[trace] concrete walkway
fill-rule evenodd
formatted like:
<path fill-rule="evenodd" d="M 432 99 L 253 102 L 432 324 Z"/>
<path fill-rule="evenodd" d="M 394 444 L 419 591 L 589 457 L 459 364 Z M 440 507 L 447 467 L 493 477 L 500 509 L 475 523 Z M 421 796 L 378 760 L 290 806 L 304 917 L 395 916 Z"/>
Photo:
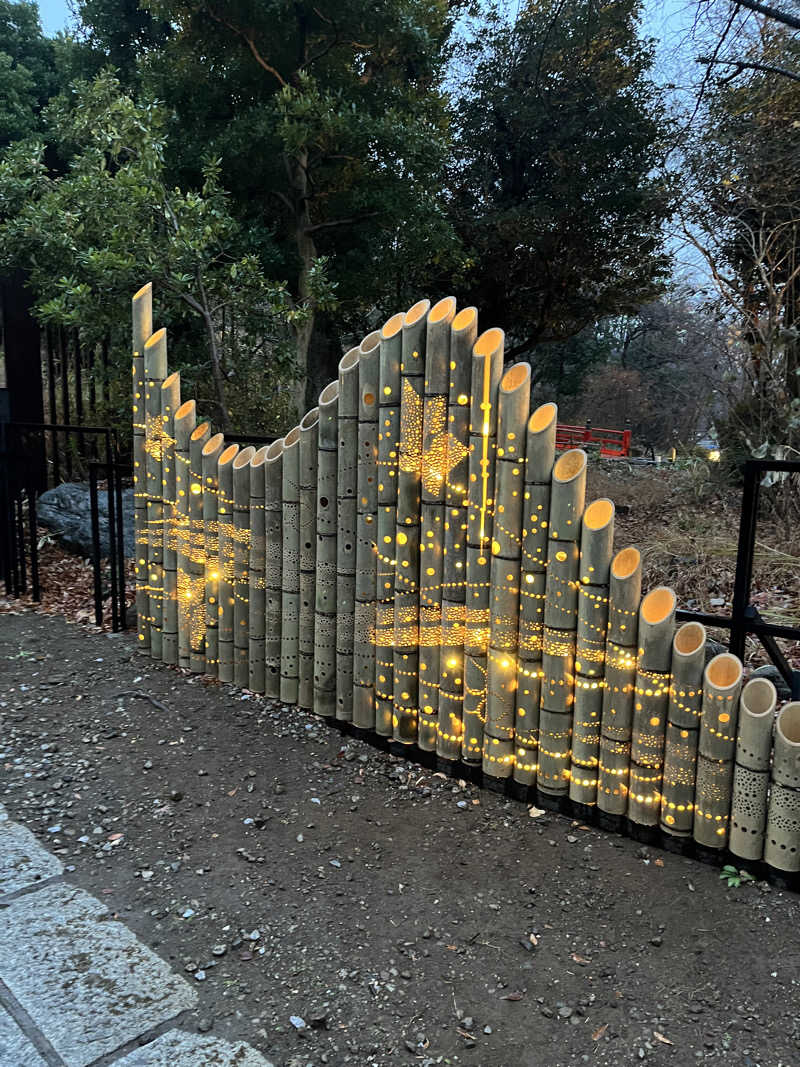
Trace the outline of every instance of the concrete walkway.
<path fill-rule="evenodd" d="M 100 901 L 64 880 L 61 861 L 41 847 L 29 830 L 10 820 L 0 804 L 0 1067 L 165 1067 L 272 1067 L 261 1055 L 249 1046 L 178 1030 L 181 1014 L 195 1006 L 196 994 L 188 984 L 119 922 L 113 919 Z"/>

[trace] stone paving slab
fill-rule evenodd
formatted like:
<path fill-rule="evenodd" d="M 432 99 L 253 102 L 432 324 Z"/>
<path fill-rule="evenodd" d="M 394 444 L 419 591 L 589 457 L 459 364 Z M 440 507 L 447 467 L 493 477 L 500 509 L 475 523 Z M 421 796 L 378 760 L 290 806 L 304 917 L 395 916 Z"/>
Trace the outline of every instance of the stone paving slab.
<path fill-rule="evenodd" d="M 59 875 L 63 872 L 63 866 L 58 858 L 45 850 L 37 841 L 34 835 L 24 827 L 7 819 L 0 818 L 0 896 L 33 886 L 43 879 Z"/>
<path fill-rule="evenodd" d="M 8 819 L 8 815 L 6 810 L 4 806 L 0 802 L 0 822 L 4 821 Z"/>
<path fill-rule="evenodd" d="M 25 1036 L 8 1013 L 0 1005 L 0 1066 L 5 1067 L 48 1067 L 32 1044 Z"/>
<path fill-rule="evenodd" d="M 243 1042 L 232 1043 L 219 1039 L 175 1030 L 168 1032 L 151 1043 L 136 1050 L 115 1063 L 115 1067 L 273 1067 L 259 1052 Z"/>
<path fill-rule="evenodd" d="M 60 882 L 19 898 L 0 912 L 0 976 L 68 1067 L 84 1067 L 195 1005 L 196 995 L 186 982 L 120 923 L 110 919 L 102 903 L 80 889 Z"/>

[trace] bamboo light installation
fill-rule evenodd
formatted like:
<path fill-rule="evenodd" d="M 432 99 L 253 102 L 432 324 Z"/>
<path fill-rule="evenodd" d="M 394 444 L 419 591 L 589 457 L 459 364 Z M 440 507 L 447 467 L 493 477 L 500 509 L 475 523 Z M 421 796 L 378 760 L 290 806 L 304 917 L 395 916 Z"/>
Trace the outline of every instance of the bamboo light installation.
<path fill-rule="evenodd" d="M 283 560 L 282 534 L 283 528 L 283 511 L 282 496 L 284 439 L 280 439 L 268 447 L 265 462 L 265 584 L 266 606 L 265 637 L 265 695 L 275 698 L 280 696 L 282 633 L 282 582 Z"/>
<path fill-rule="evenodd" d="M 505 336 L 502 330 L 493 328 L 482 333 L 473 346 L 472 355 L 469 433 L 467 546 L 466 559 L 466 600 L 464 626 L 464 678 L 462 760 L 467 763 L 481 763 L 483 756 L 483 739 L 486 714 L 486 683 L 488 668 L 489 602 L 497 413 L 497 397 L 503 365 Z"/>
<path fill-rule="evenodd" d="M 218 538 L 218 600 L 219 604 L 218 645 L 218 679 L 223 682 L 234 682 L 234 626 L 236 581 L 235 538 L 233 488 L 233 463 L 239 451 L 239 444 L 229 444 L 220 454 L 218 462 L 217 520 Z"/>
<path fill-rule="evenodd" d="M 251 445 L 238 452 L 232 463 L 233 491 L 233 582 L 234 604 L 233 627 L 234 665 L 234 682 L 238 687 L 247 688 L 249 680 L 249 566 L 250 542 L 250 463 L 256 451 Z"/>
<path fill-rule="evenodd" d="M 247 687 L 253 692 L 261 694 L 265 693 L 266 590 L 265 570 L 266 566 L 265 515 L 265 464 L 268 446 L 264 445 L 255 452 L 250 461 L 249 507 L 250 515 L 250 547 L 248 565 L 249 586 L 248 599 L 248 678 Z"/>
<path fill-rule="evenodd" d="M 454 761 L 460 758 L 463 732 L 462 714 L 464 663 L 464 636 L 466 573 L 466 541 L 468 516 L 469 452 L 465 444 L 468 440 L 470 412 L 469 399 L 472 349 L 477 337 L 477 310 L 472 307 L 461 310 L 453 319 L 451 325 L 449 377 L 447 407 L 447 436 L 444 537 L 441 602 L 441 635 L 437 753 L 438 759 Z"/>
<path fill-rule="evenodd" d="M 316 713 L 327 718 L 336 717 L 336 635 L 337 617 L 336 594 L 337 548 L 337 475 L 338 405 L 339 381 L 326 385 L 319 397 L 318 448 L 318 467 L 316 509 L 316 559 L 314 649 L 314 682 L 313 705 Z"/>
<path fill-rule="evenodd" d="M 800 871 L 800 702 L 795 701 L 785 705 L 778 715 L 775 725 L 774 747 L 764 854 L 765 861 L 776 870 L 789 873 Z"/>
<path fill-rule="evenodd" d="M 633 712 L 637 646 L 637 627 L 641 589 L 641 557 L 637 548 L 627 547 L 618 552 L 612 561 L 609 588 L 609 620 L 606 653 L 606 675 L 601 726 L 597 804 L 599 809 L 609 815 L 620 816 L 627 812 L 631 733 Z"/>
<path fill-rule="evenodd" d="M 178 635 L 178 665 L 185 669 L 190 668 L 191 636 L 191 607 L 193 596 L 191 568 L 191 530 L 190 509 L 191 487 L 191 437 L 196 427 L 196 408 L 194 400 L 187 400 L 175 412 L 173 433 L 175 441 L 174 457 L 175 469 L 174 515 L 173 520 L 176 543 L 176 562 L 177 584 L 176 600 Z"/>
<path fill-rule="evenodd" d="M 171 665 L 178 665 L 178 601 L 176 499 L 176 468 L 174 422 L 175 414 L 181 405 L 180 394 L 180 375 L 176 372 L 171 374 L 164 380 L 161 391 L 162 429 L 162 503 L 163 547 L 163 601 L 162 624 L 162 661 Z"/>
<path fill-rule="evenodd" d="M 218 433 L 208 439 L 202 450 L 203 500 L 203 518 L 205 563 L 204 567 L 205 673 L 212 678 L 219 677 L 219 627 L 220 605 L 219 599 L 220 577 L 218 515 L 218 463 L 225 446 L 223 435 Z"/>
<path fill-rule="evenodd" d="M 422 436 L 419 583 L 419 713 L 418 744 L 423 751 L 436 751 L 439 713 L 441 626 L 446 485 L 448 477 L 448 405 L 450 369 L 451 326 L 456 310 L 455 297 L 445 297 L 429 311 L 427 324 Z"/>
<path fill-rule="evenodd" d="M 299 450 L 300 428 L 295 426 L 284 438 L 282 460 L 282 545 L 281 610 L 280 698 L 283 703 L 297 704 L 299 695 L 299 551 L 300 539 L 299 516 Z"/>
<path fill-rule="evenodd" d="M 190 437 L 189 510 L 188 559 L 188 586 L 191 591 L 191 597 L 185 606 L 190 630 L 190 671 L 202 674 L 206 668 L 205 576 L 206 550 L 205 552 L 203 450 L 211 435 L 211 428 L 209 422 L 203 422 L 195 428 Z"/>
<path fill-rule="evenodd" d="M 339 364 L 337 483 L 337 538 L 336 599 L 337 609 L 336 632 L 336 716 L 340 721 L 352 721 L 354 634 L 354 619 L 356 556 L 358 432 L 359 388 L 359 369 L 360 349 L 356 347 L 349 350 Z"/>
<path fill-rule="evenodd" d="M 555 454 L 557 407 L 551 402 L 537 408 L 528 421 L 526 443 L 521 564 L 519 632 L 518 641 L 519 654 L 515 732 L 514 780 L 521 786 L 533 786 L 536 781 L 538 761 L 539 709 L 540 708 L 548 531 L 551 477 Z"/>
<path fill-rule="evenodd" d="M 587 506 L 583 517 L 578 576 L 578 616 L 576 640 L 575 679 L 569 796 L 572 801 L 585 805 L 595 805 L 597 795 L 598 761 L 607 633 L 610 568 L 613 550 L 614 506 L 609 499 L 599 499 Z"/>
<path fill-rule="evenodd" d="M 498 779 L 508 778 L 513 772 L 516 705 L 521 559 L 526 433 L 530 411 L 531 371 L 529 364 L 521 362 L 508 370 L 501 380 L 498 393 L 498 407 L 494 522 L 490 569 L 490 605 L 486 719 L 484 729 L 483 770 L 485 775 Z"/>
<path fill-rule="evenodd" d="M 696 843 L 707 848 L 722 849 L 727 842 L 739 701 L 743 670 L 742 665 L 738 658 L 728 653 L 721 653 L 713 658 L 705 668 L 695 796 L 693 836 Z"/>
<path fill-rule="evenodd" d="M 565 797 L 569 787 L 571 732 L 574 697 L 574 666 L 577 629 L 577 588 L 581 518 L 584 509 L 587 456 L 581 449 L 573 449 L 564 453 L 556 462 L 553 469 L 548 526 L 548 546 L 539 727 L 539 759 L 537 787 L 542 793 L 557 797 Z"/>
<path fill-rule="evenodd" d="M 741 694 L 738 732 L 732 790 L 730 837 L 730 851 L 741 858 L 756 861 L 762 859 L 767 818 L 767 802 L 774 719 L 778 693 L 770 680 L 761 677 L 751 679 L 744 687 Z"/>
<path fill-rule="evenodd" d="M 697 750 L 702 702 L 702 687 L 707 635 L 704 627 L 699 622 L 686 622 L 678 629 L 673 640 L 669 702 L 667 715 L 660 823 L 661 829 L 675 837 L 687 838 L 691 836 L 693 827 Z"/>
<path fill-rule="evenodd" d="M 133 443 L 134 508 L 135 563 L 134 568 L 136 587 L 137 638 L 139 647 L 144 651 L 150 651 L 149 604 L 148 590 L 149 580 L 148 562 L 147 469 L 147 420 L 145 406 L 146 389 L 145 384 L 144 345 L 152 333 L 152 283 L 147 283 L 132 298 Z"/>
<path fill-rule="evenodd" d="M 319 407 L 314 407 L 300 421 L 299 464 L 299 560 L 300 581 L 298 661 L 298 702 L 300 707 L 311 711 L 314 705 L 314 643 L 316 564 L 316 506 L 318 463 L 318 437 Z"/>
<path fill-rule="evenodd" d="M 146 465 L 148 552 L 148 617 L 150 633 L 150 651 L 153 659 L 162 660 L 163 562 L 163 487 L 162 480 L 163 426 L 161 406 L 161 387 L 167 375 L 166 330 L 160 329 L 149 337 L 144 346 L 145 402 L 146 424 Z"/>

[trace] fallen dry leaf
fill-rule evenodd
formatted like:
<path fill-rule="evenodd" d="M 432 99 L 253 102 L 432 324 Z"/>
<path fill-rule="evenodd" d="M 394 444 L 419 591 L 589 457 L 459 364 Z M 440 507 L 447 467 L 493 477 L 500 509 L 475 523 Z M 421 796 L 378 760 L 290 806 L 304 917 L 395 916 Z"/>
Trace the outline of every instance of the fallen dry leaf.
<path fill-rule="evenodd" d="M 600 1040 L 607 1030 L 609 1025 L 610 1024 L 604 1024 L 592 1033 L 592 1040 L 596 1041 Z"/>
<path fill-rule="evenodd" d="M 664 862 L 662 859 L 658 858 L 653 862 L 655 866 L 663 868 L 664 866 Z"/>
<path fill-rule="evenodd" d="M 546 813 L 544 809 L 539 809 L 533 806 L 529 810 L 529 816 L 532 818 L 538 818 Z"/>
<path fill-rule="evenodd" d="M 515 991 L 501 997 L 500 1000 L 513 1001 L 519 1001 L 523 999 L 524 993 L 520 991 Z"/>
<path fill-rule="evenodd" d="M 658 1031 L 654 1031 L 653 1035 L 656 1040 L 664 1044 L 669 1045 L 673 1045 L 673 1042 Z"/>
<path fill-rule="evenodd" d="M 587 964 L 591 962 L 590 959 L 579 955 L 574 953 L 570 956 L 576 963 L 583 964 Z"/>

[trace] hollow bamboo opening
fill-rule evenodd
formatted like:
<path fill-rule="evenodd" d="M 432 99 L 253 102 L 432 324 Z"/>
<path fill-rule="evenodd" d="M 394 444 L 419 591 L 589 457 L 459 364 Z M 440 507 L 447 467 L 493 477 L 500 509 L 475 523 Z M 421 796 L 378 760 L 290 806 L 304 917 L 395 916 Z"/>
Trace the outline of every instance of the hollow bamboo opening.
<path fill-rule="evenodd" d="M 500 386 L 501 391 L 505 393 L 510 393 L 519 388 L 530 379 L 530 366 L 526 363 L 521 363 L 512 367 L 506 372 L 501 381 Z"/>
<path fill-rule="evenodd" d="M 340 374 L 351 369 L 357 364 L 360 357 L 360 350 L 357 346 L 349 350 L 340 360 L 338 369 Z"/>
<path fill-rule="evenodd" d="M 338 398 L 339 386 L 338 381 L 335 381 L 328 384 L 321 392 L 319 398 L 319 403 L 320 407 L 329 405 Z"/>
<path fill-rule="evenodd" d="M 455 312 L 456 302 L 455 297 L 449 296 L 440 300 L 431 310 L 428 319 L 429 323 L 437 324 Z"/>
<path fill-rule="evenodd" d="M 564 453 L 557 461 L 553 469 L 553 480 L 563 483 L 569 482 L 580 475 L 585 468 L 587 460 L 586 453 L 580 449 L 573 449 Z"/>
<path fill-rule="evenodd" d="M 235 444 L 231 444 L 221 454 L 218 461 L 219 467 L 223 467 L 232 462 L 232 461 L 239 451 L 239 445 Z"/>
<path fill-rule="evenodd" d="M 790 745 L 800 747 L 800 701 L 795 701 L 786 704 L 778 715 L 776 728 L 785 742 Z"/>
<path fill-rule="evenodd" d="M 403 313 L 397 313 L 390 318 L 383 326 L 380 332 L 381 339 L 387 340 L 396 335 L 402 328 L 405 317 Z"/>
<path fill-rule="evenodd" d="M 207 441 L 202 450 L 202 456 L 211 456 L 217 451 L 224 441 L 224 436 L 221 432 L 214 435 Z M 195 434 L 199 433 L 196 429 Z"/>
<path fill-rule="evenodd" d="M 749 714 L 755 717 L 765 717 L 773 713 L 777 700 L 777 692 L 772 682 L 765 678 L 753 678 L 744 686 L 741 697 L 742 707 L 747 710 Z"/>
<path fill-rule="evenodd" d="M 491 328 L 480 335 L 474 345 L 473 352 L 476 356 L 488 357 L 495 353 L 503 343 L 504 339 L 504 334 L 502 330 L 498 328 Z"/>
<path fill-rule="evenodd" d="M 684 656 L 688 656 L 696 652 L 706 640 L 706 631 L 703 625 L 697 622 L 689 622 L 682 625 L 677 632 L 674 639 L 674 652 Z"/>
<path fill-rule="evenodd" d="M 307 430 L 312 428 L 319 420 L 319 407 L 314 407 L 305 414 L 301 420 L 299 427 L 302 430 Z"/>
<path fill-rule="evenodd" d="M 182 403 L 175 414 L 176 420 L 188 417 L 195 409 L 195 401 L 192 399 Z"/>
<path fill-rule="evenodd" d="M 557 417 L 557 404 L 550 402 L 538 407 L 529 418 L 528 429 L 530 433 L 541 433 L 550 427 Z"/>
<path fill-rule="evenodd" d="M 419 301 L 414 305 L 405 313 L 403 326 L 409 327 L 413 325 L 423 317 L 430 307 L 430 303 L 428 299 L 424 299 Z"/>
<path fill-rule="evenodd" d="M 451 325 L 453 332 L 459 332 L 471 326 L 477 315 L 477 309 L 474 307 L 469 307 L 461 310 L 455 317 Z"/>
<path fill-rule="evenodd" d="M 141 299 L 147 294 L 152 291 L 152 283 L 147 283 L 139 289 L 134 295 L 132 299 L 135 302 Z"/>
<path fill-rule="evenodd" d="M 176 371 L 171 374 L 163 381 L 161 386 L 162 390 L 169 390 L 180 377 L 179 372 Z"/>
<path fill-rule="evenodd" d="M 255 453 L 255 449 L 251 446 L 247 446 L 237 454 L 233 462 L 233 469 L 238 470 L 250 463 L 252 458 Z"/>
<path fill-rule="evenodd" d="M 278 459 L 282 454 L 284 447 L 284 439 L 281 438 L 271 444 L 267 447 L 266 460 L 268 462 L 272 462 Z"/>
<path fill-rule="evenodd" d="M 145 343 L 145 349 L 151 348 L 160 343 L 164 338 L 166 334 L 166 329 L 162 327 L 154 333 L 147 340 Z"/>
<path fill-rule="evenodd" d="M 266 459 L 268 450 L 270 446 L 264 445 L 259 448 L 254 454 L 251 459 L 251 467 L 257 467 L 263 465 Z"/>
<path fill-rule="evenodd" d="M 718 689 L 730 689 L 740 681 L 742 673 L 742 666 L 738 658 L 729 653 L 721 653 L 711 660 L 706 669 L 706 679 L 708 683 Z"/>
<path fill-rule="evenodd" d="M 586 509 L 583 518 L 584 527 L 590 530 L 596 531 L 605 528 L 612 520 L 614 516 L 614 506 L 612 501 L 606 498 L 602 498 L 592 502 Z"/>
<path fill-rule="evenodd" d="M 296 444 L 299 440 L 300 434 L 300 430 L 299 425 L 291 429 L 284 439 L 284 451 Z"/>
<path fill-rule="evenodd" d="M 649 624 L 654 625 L 664 621 L 675 608 L 675 593 L 667 587 L 658 587 L 646 595 L 641 604 L 641 615 L 643 620 Z"/>
<path fill-rule="evenodd" d="M 641 557 L 638 549 L 632 546 L 629 546 L 619 551 L 613 560 L 611 570 L 614 577 L 621 580 L 628 578 L 636 571 L 640 564 Z"/>
<path fill-rule="evenodd" d="M 359 347 L 362 354 L 366 354 L 373 351 L 379 346 L 381 338 L 381 331 L 373 331 L 363 339 Z"/>

